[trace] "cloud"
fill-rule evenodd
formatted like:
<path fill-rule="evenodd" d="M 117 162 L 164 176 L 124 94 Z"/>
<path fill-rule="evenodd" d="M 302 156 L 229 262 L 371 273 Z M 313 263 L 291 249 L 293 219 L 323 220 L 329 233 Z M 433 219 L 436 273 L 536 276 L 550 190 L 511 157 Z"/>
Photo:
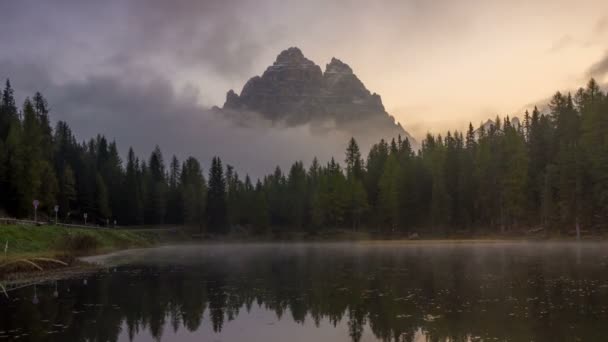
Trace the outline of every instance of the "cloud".
<path fill-rule="evenodd" d="M 576 40 L 570 35 L 568 34 L 563 36 L 552 44 L 552 45 L 548 50 L 549 53 L 554 53 L 559 52 L 574 45 L 579 44 L 581 43 Z"/>
<path fill-rule="evenodd" d="M 276 1 L 259 4 L 255 2 L 228 0 L 139 0 L 77 1 L 61 0 L 42 3 L 30 0 L 24 0 L 0 5 L 0 31 L 5 35 L 0 58 L 10 57 L 14 60 L 25 58 L 45 63 L 50 66 L 55 63 L 69 66 L 68 76 L 88 73 L 93 66 L 96 71 L 117 71 L 121 69 L 145 66 L 151 66 L 167 75 L 176 72 L 196 71 L 229 79 L 239 79 L 253 73 L 254 64 L 267 47 L 269 42 L 280 39 L 284 31 L 279 22 L 266 21 L 260 26 L 261 15 L 250 15 L 262 11 Z"/>
<path fill-rule="evenodd" d="M 546 96 L 535 101 L 530 102 L 516 110 L 516 113 L 523 113 L 527 110 L 531 112 L 535 106 L 542 112 L 547 112 L 549 109 L 549 105 L 555 93 Z M 562 94 L 574 94 L 582 87 L 584 88 L 588 79 L 585 79 L 578 87 L 567 88 L 559 90 Z M 608 82 L 603 83 L 599 83 L 599 87 L 605 91 L 608 91 Z"/>
<path fill-rule="evenodd" d="M 168 80 L 159 79 L 138 84 L 105 77 L 92 77 L 83 82 L 68 84 L 62 87 L 59 95 L 48 98 L 50 102 L 55 104 L 57 114 L 66 118 L 81 138 L 90 137 L 100 132 L 118 141 L 124 154 L 128 146 L 133 146 L 139 155 L 147 155 L 157 143 L 166 154 L 175 153 L 182 159 L 190 155 L 197 157 L 205 164 L 215 155 L 219 155 L 228 163 L 234 165 L 242 173 L 249 173 L 256 177 L 271 172 L 277 164 L 285 169 L 296 160 L 310 161 L 317 152 L 322 160 L 327 160 L 332 156 L 341 157 L 348 137 L 338 132 L 316 136 L 309 126 L 287 127 L 274 127 L 254 116 L 249 117 L 246 125 L 240 124 L 215 112 L 199 106 L 195 98 L 173 90 Z"/>
<path fill-rule="evenodd" d="M 596 78 L 601 79 L 608 73 L 608 51 L 600 60 L 595 63 L 587 70 L 586 74 L 587 78 L 591 78 L 592 77 Z"/>
<path fill-rule="evenodd" d="M 604 16 L 598 20 L 594 28 L 594 33 L 597 34 L 602 34 L 608 32 L 608 16 Z"/>
<path fill-rule="evenodd" d="M 278 164 L 285 171 L 294 161 L 301 160 L 308 164 L 316 155 L 322 162 L 334 157 L 342 163 L 345 148 L 350 135 L 326 126 L 327 131 L 320 131 L 318 127 L 307 125 L 292 127 L 274 125 L 254 114 L 245 115 L 237 121 L 216 111 L 200 106 L 196 89 L 186 88 L 176 91 L 169 80 L 149 70 L 144 78 L 128 78 L 111 75 L 91 75 L 81 80 L 58 83 L 54 81 L 38 65 L 0 62 L 0 70 L 12 70 L 11 77 L 20 100 L 43 87 L 43 94 L 50 103 L 52 121 L 65 120 L 81 142 L 102 134 L 111 140 L 116 140 L 124 157 L 129 147 L 133 147 L 137 155 L 146 159 L 157 143 L 161 148 L 166 160 L 174 153 L 182 160 L 191 155 L 198 158 L 205 166 L 215 154 L 221 156 L 226 163 L 234 165 L 242 176 L 247 173 L 257 178 L 271 172 Z M 360 142 L 364 151 L 376 140 L 370 137 L 361 137 Z"/>
<path fill-rule="evenodd" d="M 178 0 L 174 1 L 156 0 L 134 0 L 126 2 L 126 11 L 128 18 L 128 24 L 123 31 L 126 35 L 120 50 L 132 56 L 143 56 L 152 53 L 158 56 L 164 54 L 172 61 L 194 67 L 201 67 L 228 77 L 245 75 L 252 72 L 253 62 L 265 50 L 267 41 L 280 38 L 282 30 L 278 27 L 271 25 L 262 25 L 249 13 L 264 6 L 246 2 L 230 0 Z"/>

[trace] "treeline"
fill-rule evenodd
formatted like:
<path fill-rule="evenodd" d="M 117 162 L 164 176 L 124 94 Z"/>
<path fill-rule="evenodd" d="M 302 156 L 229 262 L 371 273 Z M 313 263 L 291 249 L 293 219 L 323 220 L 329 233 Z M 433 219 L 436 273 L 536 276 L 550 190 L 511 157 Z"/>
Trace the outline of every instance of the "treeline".
<path fill-rule="evenodd" d="M 592 79 L 586 87 L 578 90 L 574 95 L 555 93 L 545 114 L 536 109 L 525 113 L 523 122 L 497 117 L 492 125 L 481 125 L 477 130 L 470 124 L 467 132 L 449 132 L 443 136 L 430 134 L 423 140 L 419 151 L 414 151 L 408 140 L 379 141 L 364 159 L 354 138 L 349 141 L 343 166 L 334 159 L 323 166 L 315 159 L 307 169 L 302 162 L 295 162 L 286 173 L 277 167 L 274 173 L 254 182 L 247 176 L 243 180 L 231 165 L 223 165 L 219 157 L 213 158 L 206 181 L 200 162 L 191 157 L 181 164 L 174 155 L 167 166 L 160 149 L 156 148 L 147 160 L 137 158 L 131 149 L 124 166 L 114 143 L 101 136 L 79 144 L 67 124 L 59 121 L 54 130 L 50 127 L 48 103 L 38 92 L 18 110 L 10 82 L 6 82 L 0 109 L 0 204 L 8 214 L 22 217 L 33 215 L 32 201 L 39 198 L 42 210 L 50 214 L 54 205 L 59 204 L 62 219 L 80 219 L 85 212 L 97 223 L 116 220 L 121 224 L 185 224 L 205 226 L 209 232 L 222 233 L 237 227 L 251 228 L 256 231 L 277 230 L 316 231 L 329 228 L 343 228 L 389 232 L 453 231 L 457 230 L 500 231 L 532 227 L 543 227 L 554 230 L 599 229 L 608 224 L 608 97 Z"/>
<path fill-rule="evenodd" d="M 159 148 L 155 148 L 148 160 L 139 160 L 131 149 L 124 165 L 115 142 L 109 142 L 101 135 L 87 142 L 78 143 L 67 122 L 59 121 L 53 130 L 50 125 L 48 103 L 40 93 L 26 99 L 20 109 L 16 106 L 14 92 L 7 79 L 0 105 L 0 213 L 21 217 L 33 217 L 33 202 L 36 198 L 40 202 L 39 213 L 45 213 L 52 217 L 55 205 L 59 205 L 59 220 L 70 222 L 81 222 L 86 212 L 90 223 L 103 225 L 117 221 L 118 225 L 137 224 L 188 223 L 200 223 L 204 221 L 206 196 L 213 196 L 213 192 L 208 193 L 201 166 L 196 159 L 190 158 L 180 164 L 174 156 L 167 169 Z M 218 202 L 225 201 L 221 197 Z"/>

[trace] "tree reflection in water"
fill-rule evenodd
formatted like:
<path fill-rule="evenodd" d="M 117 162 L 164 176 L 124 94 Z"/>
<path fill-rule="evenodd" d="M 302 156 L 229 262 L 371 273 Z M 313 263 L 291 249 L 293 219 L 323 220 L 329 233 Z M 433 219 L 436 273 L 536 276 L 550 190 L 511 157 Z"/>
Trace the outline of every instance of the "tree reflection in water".
<path fill-rule="evenodd" d="M 430 244 L 405 245 L 393 244 L 296 244 L 270 245 L 212 245 L 150 250 L 123 260 L 126 264 L 100 272 L 85 279 L 69 279 L 14 291 L 1 302 L 0 337 L 37 341 L 116 341 L 121 337 L 151 336 L 153 340 L 171 340 L 179 331 L 197 334 L 202 338 L 229 329 L 247 329 L 258 322 L 253 319 L 254 313 L 271 312 L 280 320 L 262 329 L 282 329 L 291 321 L 305 327 L 303 334 L 323 325 L 344 329 L 353 341 L 361 341 L 363 336 L 385 341 L 427 341 L 499 340 L 504 341 L 596 341 L 608 335 L 608 288 L 607 255 L 602 245 L 589 244 L 579 248 L 571 245 L 500 244 L 452 245 Z M 238 317 L 239 324 L 224 326 Z"/>

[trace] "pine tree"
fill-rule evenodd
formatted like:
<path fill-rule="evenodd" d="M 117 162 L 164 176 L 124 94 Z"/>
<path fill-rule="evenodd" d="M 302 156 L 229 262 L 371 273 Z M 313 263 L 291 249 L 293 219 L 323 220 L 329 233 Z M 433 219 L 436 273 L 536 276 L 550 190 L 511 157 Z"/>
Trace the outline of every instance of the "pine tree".
<path fill-rule="evenodd" d="M 560 214 L 560 223 L 561 227 L 574 227 L 578 219 L 578 214 L 577 210 L 578 206 L 577 186 L 578 182 L 578 163 L 579 149 L 578 145 L 580 133 L 580 119 L 574 107 L 573 99 L 570 94 L 563 96 L 558 91 L 550 103 L 551 117 L 555 127 L 555 137 L 554 146 L 556 147 L 554 161 L 558 175 L 557 184 L 558 206 Z"/>
<path fill-rule="evenodd" d="M 273 174 L 267 176 L 264 182 L 264 187 L 267 193 L 267 201 L 269 212 L 269 221 L 272 226 L 283 228 L 289 224 L 288 210 L 289 212 L 286 189 L 286 185 L 287 181 L 280 167 L 277 166 Z"/>
<path fill-rule="evenodd" d="M 44 156 L 42 148 L 43 138 L 41 128 L 33 105 L 28 97 L 23 104 L 23 132 L 19 143 L 23 149 L 21 157 L 23 162 L 22 167 L 22 173 L 17 175 L 16 186 L 18 190 L 19 206 L 23 213 L 28 212 L 33 215 L 33 209 L 31 204 L 35 199 L 39 199 L 41 195 L 42 175 L 44 160 Z"/>
<path fill-rule="evenodd" d="M 346 219 L 347 206 L 349 201 L 348 196 L 346 176 L 345 177 L 339 164 L 332 158 L 324 170 L 322 170 L 319 182 L 319 187 L 315 203 L 315 210 L 314 215 L 317 222 L 332 228 L 336 228 L 344 226 Z"/>
<path fill-rule="evenodd" d="M 363 162 L 358 144 L 354 138 L 351 138 L 348 145 L 346 152 L 346 157 L 345 161 L 347 174 L 349 178 L 352 177 L 359 180 L 363 180 Z"/>
<path fill-rule="evenodd" d="M 347 187 L 348 191 L 347 198 L 348 196 L 348 203 L 349 215 L 353 230 L 357 230 L 362 223 L 362 217 L 364 213 L 368 210 L 367 200 L 367 196 L 364 185 L 361 180 L 353 177 L 347 179 L 348 183 Z"/>
<path fill-rule="evenodd" d="M 474 148 L 476 144 L 476 140 L 475 133 L 472 123 L 469 123 L 469 125 L 466 136 L 466 148 L 470 151 L 472 151 Z"/>
<path fill-rule="evenodd" d="M 526 110 L 524 116 L 524 122 L 523 127 L 524 131 L 524 135 L 526 142 L 528 142 L 530 137 L 529 134 L 530 134 L 531 126 L 531 118 L 528 110 Z"/>
<path fill-rule="evenodd" d="M 364 182 L 370 208 L 374 214 L 372 220 L 379 220 L 378 214 L 379 198 L 379 181 L 384 171 L 383 169 L 388 158 L 389 152 L 388 144 L 382 139 L 378 144 L 372 146 L 368 154 L 366 165 L 367 165 L 367 170 Z"/>
<path fill-rule="evenodd" d="M 57 198 L 58 198 L 59 187 L 57 178 L 53 168 L 47 161 L 44 161 L 41 166 L 42 167 L 41 176 L 41 184 L 40 193 L 39 197 L 42 205 L 40 209 L 46 212 L 49 216 L 53 215 L 54 206 L 58 204 Z"/>
<path fill-rule="evenodd" d="M 596 222 L 590 223 L 596 226 L 605 226 L 608 219 L 608 179 L 606 176 L 608 173 L 608 95 L 603 93 L 600 89 L 596 81 L 592 79 L 587 86 L 582 92 L 578 99 L 578 105 L 581 116 L 581 129 L 580 148 L 585 159 L 584 164 L 588 169 L 588 176 L 590 185 L 588 187 L 592 194 L 591 198 L 592 202 L 587 205 L 592 213 L 591 217 L 596 217 Z"/>
<path fill-rule="evenodd" d="M 69 165 L 65 165 L 59 186 L 60 189 L 58 203 L 61 211 L 67 215 L 72 209 L 75 201 L 77 197 L 76 188 L 76 182 L 74 174 L 71 167 Z"/>
<path fill-rule="evenodd" d="M 228 226 L 226 195 L 226 181 L 224 177 L 224 173 L 222 163 L 219 157 L 213 157 L 209 175 L 206 212 L 207 226 L 210 231 L 214 233 L 222 234 L 227 232 Z"/>
<path fill-rule="evenodd" d="M 233 165 L 226 165 L 225 175 L 226 185 L 226 197 L 228 221 L 229 226 L 233 226 L 237 224 L 241 209 L 239 206 L 239 199 L 240 195 L 239 190 L 239 186 L 240 180 L 238 179 L 238 175 L 235 171 Z"/>
<path fill-rule="evenodd" d="M 10 80 L 7 79 L 5 83 L 5 87 L 2 93 L 2 99 L 0 103 L 0 141 L 6 141 L 8 135 L 12 125 L 16 124 L 19 120 L 18 115 L 18 111 L 15 100 L 14 95 L 14 91 L 11 85 Z"/>
<path fill-rule="evenodd" d="M 252 212 L 253 216 L 251 220 L 258 233 L 264 232 L 267 230 L 269 223 L 268 207 L 266 195 L 261 182 L 259 180 L 256 184 L 254 192 L 254 200 L 251 204 L 253 208 Z"/>
<path fill-rule="evenodd" d="M 289 216 L 290 220 L 290 225 L 297 229 L 301 229 L 305 223 L 307 193 L 306 188 L 307 184 L 306 173 L 302 162 L 296 162 L 291 166 L 287 181 L 288 203 Z"/>
<path fill-rule="evenodd" d="M 6 87 L 2 94 L 2 102 L 0 102 L 0 194 L 6 193 L 10 193 L 9 182 L 10 175 L 8 165 L 8 153 L 6 144 L 5 144 L 8 133 L 13 121 L 10 105 L 12 103 L 14 104 L 13 92 L 12 91 L 9 79 L 6 82 Z M 5 198 L 0 198 L 0 207 L 6 207 Z"/>
<path fill-rule="evenodd" d="M 0 194 L 5 194 L 9 192 L 8 181 L 9 177 L 8 170 L 8 155 L 4 140 L 0 140 Z M 4 196 L 0 196 L 0 208 L 4 208 L 5 203 L 4 202 L 5 199 Z"/>
<path fill-rule="evenodd" d="M 183 163 L 180 179 L 180 199 L 182 211 L 180 214 L 182 217 L 185 224 L 192 225 L 197 225 L 202 231 L 205 215 L 205 208 L 207 192 L 201 167 L 198 161 L 194 157 L 190 157 Z"/>
<path fill-rule="evenodd" d="M 148 168 L 149 172 L 147 184 L 147 213 L 147 219 L 149 223 L 160 224 L 164 223 L 165 219 L 167 204 L 167 187 L 164 160 L 160 149 L 157 145 L 149 158 Z"/>
<path fill-rule="evenodd" d="M 182 207 L 183 203 L 181 200 L 181 169 L 179 161 L 175 155 L 173 155 L 169 168 L 168 184 L 167 207 L 167 221 L 173 223 L 184 223 L 184 218 L 182 215 L 183 210 Z"/>
<path fill-rule="evenodd" d="M 141 174 L 137 159 L 132 148 L 130 148 L 128 152 L 126 171 L 124 182 L 125 202 L 125 216 L 123 216 L 126 224 L 141 224 L 144 222 L 143 207 L 143 199 L 141 186 L 142 182 L 140 178 Z"/>
<path fill-rule="evenodd" d="M 502 205 L 501 212 L 501 227 L 505 228 L 513 226 L 516 227 L 524 220 L 526 200 L 525 191 L 527 187 L 528 167 L 528 156 L 525 141 L 525 137 L 519 133 L 511 124 L 505 126 L 504 135 L 502 139 L 502 174 L 500 186 L 501 190 Z"/>
<path fill-rule="evenodd" d="M 107 219 L 112 215 L 109 203 L 109 198 L 107 189 L 103 179 L 100 174 L 97 174 L 95 180 L 95 187 L 96 207 L 95 205 L 96 212 L 96 216 L 99 221 L 103 222 Z"/>
<path fill-rule="evenodd" d="M 346 157 L 345 161 L 346 165 L 347 179 L 348 214 L 353 230 L 355 230 L 361 223 L 362 214 L 367 210 L 367 194 L 363 184 L 364 174 L 364 166 L 359 147 L 354 138 L 350 139 L 346 152 Z M 399 150 L 404 146 L 399 135 Z"/>
<path fill-rule="evenodd" d="M 397 158 L 395 154 L 391 154 L 387 160 L 381 177 L 379 181 L 379 187 L 380 191 L 379 196 L 379 206 L 380 212 L 379 221 L 384 229 L 395 231 L 399 226 L 399 211 L 400 205 L 399 200 L 400 196 L 399 191 L 399 178 L 401 171 Z"/>
<path fill-rule="evenodd" d="M 23 131 L 20 123 L 17 122 L 12 125 L 6 138 L 5 146 L 6 152 L 4 157 L 6 162 L 5 173 L 5 185 L 3 193 L 3 203 L 8 212 L 16 216 L 25 215 L 27 211 L 24 206 L 30 205 L 22 198 L 23 188 L 28 184 L 24 184 L 23 177 L 27 176 L 25 168 L 25 149 L 22 140 Z"/>
<path fill-rule="evenodd" d="M 40 92 L 36 92 L 32 100 L 35 112 L 37 117 L 38 123 L 40 127 L 41 141 L 43 152 L 43 156 L 46 160 L 51 161 L 53 152 L 53 133 L 50 125 L 49 112 L 49 108 L 47 100 L 44 98 Z"/>
<path fill-rule="evenodd" d="M 445 147 L 441 136 L 433 137 L 430 133 L 423 142 L 421 154 L 423 160 L 430 173 L 432 179 L 430 193 L 430 221 L 431 229 L 440 228 L 444 228 L 450 219 L 449 215 L 451 200 L 447 191 L 445 174 L 446 170 L 445 164 L 446 154 Z"/>

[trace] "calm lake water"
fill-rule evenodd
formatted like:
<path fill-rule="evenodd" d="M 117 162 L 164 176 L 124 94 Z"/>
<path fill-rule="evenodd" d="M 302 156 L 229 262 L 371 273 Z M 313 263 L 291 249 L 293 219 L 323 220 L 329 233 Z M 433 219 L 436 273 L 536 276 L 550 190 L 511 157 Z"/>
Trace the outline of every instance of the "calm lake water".
<path fill-rule="evenodd" d="M 104 264 L 106 269 L 85 277 L 43 283 L 8 292 L 10 297 L 0 299 L 0 340 L 49 341 L 332 341 L 608 341 L 608 244 L 472 243 L 453 244 L 437 243 L 342 243 L 338 244 L 239 244 L 168 247 L 119 253 L 95 260 Z"/>

